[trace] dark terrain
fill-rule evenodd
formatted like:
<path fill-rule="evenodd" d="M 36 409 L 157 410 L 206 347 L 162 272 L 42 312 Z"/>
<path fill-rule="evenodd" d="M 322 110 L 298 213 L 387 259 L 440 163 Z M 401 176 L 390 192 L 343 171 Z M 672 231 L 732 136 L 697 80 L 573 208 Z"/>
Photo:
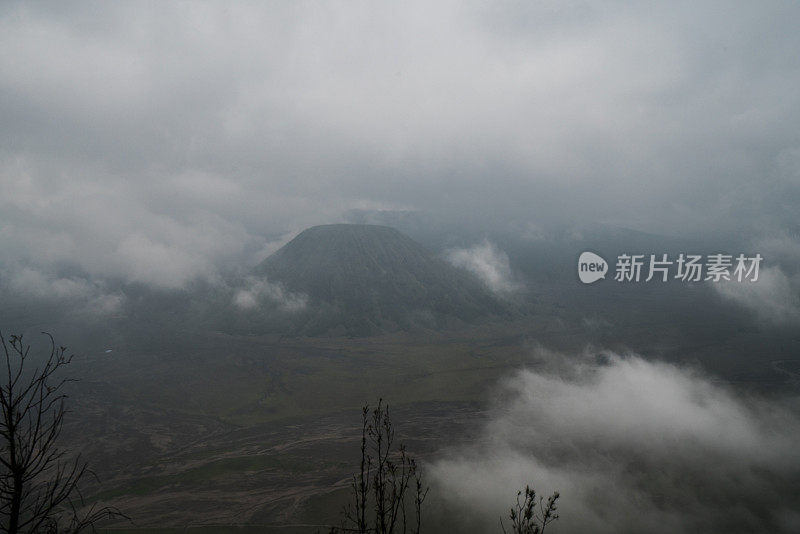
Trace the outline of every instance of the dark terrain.
<path fill-rule="evenodd" d="M 611 282 L 585 287 L 576 282 L 572 263 L 586 242 L 525 244 L 511 240 L 502 243 L 525 286 L 511 302 L 490 294 L 471 274 L 448 265 L 434 251 L 460 242 L 427 235 L 427 248 L 389 227 L 336 225 L 309 229 L 257 267 L 253 273 L 308 296 L 308 309 L 296 315 L 269 316 L 230 310 L 231 292 L 204 289 L 169 295 L 140 292 L 124 314 L 92 325 L 60 310 L 8 304 L 9 326 L 18 327 L 34 341 L 36 332 L 47 329 L 78 355 L 69 371 L 82 379 L 72 387 L 65 439 L 88 460 L 99 478 L 85 489 L 88 498 L 116 505 L 132 517 L 134 527 L 120 521 L 116 526 L 129 529 L 209 527 L 197 532 L 224 532 L 223 526 L 252 526 L 252 531 L 313 532 L 315 526 L 337 523 L 350 475 L 357 465 L 361 405 L 383 398 L 390 404 L 400 438 L 422 462 L 435 459 L 447 448 L 476 439 L 497 382 L 522 367 L 537 367 L 539 348 L 574 354 L 602 349 L 637 352 L 645 357 L 695 366 L 743 391 L 767 396 L 797 391 L 800 336 L 792 329 L 759 325 L 745 312 L 722 301 L 707 286 L 679 284 L 622 285 Z M 627 232 L 604 237 L 607 256 L 626 246 L 681 247 L 674 243 L 652 243 L 652 238 Z M 285 323 L 287 332 L 271 331 Z"/>

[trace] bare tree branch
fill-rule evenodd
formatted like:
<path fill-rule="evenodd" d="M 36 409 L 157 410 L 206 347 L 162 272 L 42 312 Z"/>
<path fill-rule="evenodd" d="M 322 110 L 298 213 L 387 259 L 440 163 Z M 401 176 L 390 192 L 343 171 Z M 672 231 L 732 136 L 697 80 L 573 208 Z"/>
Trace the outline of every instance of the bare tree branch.
<path fill-rule="evenodd" d="M 5 360 L 5 377 L 0 377 L 0 509 L 0 527 L 8 534 L 49 532 L 77 533 L 92 529 L 96 522 L 105 517 L 124 517 L 116 508 L 92 506 L 86 511 L 78 513 L 84 502 L 77 486 L 87 472 L 87 465 L 79 456 L 68 458 L 66 452 L 57 445 L 66 412 L 64 386 L 73 380 L 57 377 L 62 368 L 71 362 L 73 356 L 67 355 L 65 347 L 57 347 L 52 335 L 45 333 L 50 342 L 50 351 L 45 360 L 31 371 L 28 363 L 30 346 L 24 344 L 22 336 L 11 335 L 7 341 L 0 333 L 0 342 Z"/>
<path fill-rule="evenodd" d="M 332 527 L 331 532 L 348 532 L 386 534 L 413 532 L 420 533 L 422 505 L 429 490 L 424 485 L 415 461 L 408 454 L 404 445 L 394 448 L 395 433 L 388 408 L 381 399 L 372 411 L 367 404 L 362 408 L 362 426 L 360 471 L 354 476 L 351 485 L 352 502 L 343 509 L 344 524 L 340 527 Z M 413 503 L 413 517 L 407 512 Z M 409 496 L 409 489 L 413 489 L 415 495 Z"/>

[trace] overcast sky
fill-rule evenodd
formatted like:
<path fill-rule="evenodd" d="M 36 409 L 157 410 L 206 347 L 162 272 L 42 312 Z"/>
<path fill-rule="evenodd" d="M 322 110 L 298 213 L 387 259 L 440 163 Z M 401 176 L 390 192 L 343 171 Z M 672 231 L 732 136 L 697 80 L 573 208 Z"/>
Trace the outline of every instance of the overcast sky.
<path fill-rule="evenodd" d="M 492 221 L 604 223 L 680 235 L 741 233 L 751 239 L 777 239 L 797 247 L 800 206 L 800 5 L 793 2 L 665 2 L 658 5 L 590 2 L 293 2 L 3 3 L 0 7 L 0 258 L 6 274 L 21 288 L 59 281 L 65 266 L 86 277 L 84 291 L 97 292 L 98 280 L 113 279 L 176 288 L 262 254 L 271 236 L 319 223 L 340 221 L 347 209 L 418 209 L 456 219 L 469 215 Z"/>

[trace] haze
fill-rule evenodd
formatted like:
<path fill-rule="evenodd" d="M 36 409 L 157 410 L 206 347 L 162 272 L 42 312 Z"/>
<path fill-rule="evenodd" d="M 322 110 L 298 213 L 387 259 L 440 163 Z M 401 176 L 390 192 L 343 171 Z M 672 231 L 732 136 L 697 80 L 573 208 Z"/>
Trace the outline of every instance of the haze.
<path fill-rule="evenodd" d="M 25 334 L 28 341 L 44 329 L 76 353 L 63 443 L 84 454 L 99 477 L 87 483 L 88 501 L 117 505 L 143 528 L 235 527 L 326 528 L 338 522 L 359 447 L 361 406 L 381 398 L 392 404 L 394 421 L 432 486 L 431 531 L 495 531 L 517 492 L 530 482 L 542 496 L 561 489 L 564 518 L 552 528 L 564 532 L 798 532 L 799 510 L 800 243 L 800 4 L 791 2 L 410 1 L 406 2 L 2 2 L 0 15 L 0 332 Z M 615 282 L 615 255 L 677 253 L 763 256 L 758 282 Z M 609 264 L 605 278 L 581 285 L 575 268 L 584 251 Z M 138 533 L 119 520 L 112 533 Z"/>

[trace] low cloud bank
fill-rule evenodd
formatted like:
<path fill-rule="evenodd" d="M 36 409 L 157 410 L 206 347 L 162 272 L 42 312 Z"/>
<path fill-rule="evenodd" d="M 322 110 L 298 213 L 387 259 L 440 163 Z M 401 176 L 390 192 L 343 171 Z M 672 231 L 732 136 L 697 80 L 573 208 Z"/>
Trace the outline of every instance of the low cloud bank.
<path fill-rule="evenodd" d="M 493 292 L 503 295 L 509 295 L 521 289 L 522 285 L 516 281 L 511 269 L 508 257 L 503 251 L 498 249 L 494 244 L 488 241 L 484 241 L 469 248 L 459 248 L 450 249 L 445 252 L 445 258 L 454 266 L 468 270 L 478 277 Z"/>
<path fill-rule="evenodd" d="M 764 259 L 757 281 L 740 282 L 732 281 L 718 283 L 713 286 L 722 297 L 753 312 L 756 318 L 763 323 L 783 327 L 791 327 L 800 325 L 800 241 L 796 235 L 778 233 L 756 241 L 753 248 L 763 255 Z"/>
<path fill-rule="evenodd" d="M 473 446 L 450 452 L 430 468 L 445 506 L 456 508 L 476 532 L 497 531 L 499 518 L 506 515 L 517 490 L 530 483 L 543 497 L 558 489 L 561 493 L 561 518 L 553 528 L 560 532 L 652 532 L 800 532 L 800 497 L 796 490 L 800 481 L 800 420 L 795 412 L 774 402 L 744 398 L 691 370 L 645 360 L 635 355 L 604 354 L 601 359 L 565 364 L 566 357 L 552 354 L 543 370 L 522 370 L 502 384 L 497 405 L 481 439 Z"/>
<path fill-rule="evenodd" d="M 760 321 L 780 326 L 800 324 L 800 275 L 789 276 L 781 268 L 776 266 L 762 269 L 756 282 L 742 282 L 730 281 L 714 284 L 715 288 L 721 296 L 752 311 Z"/>
<path fill-rule="evenodd" d="M 39 301 L 45 301 L 53 303 L 64 303 L 73 306 L 78 314 L 85 317 L 98 317 L 116 314 L 122 312 L 126 299 L 125 295 L 121 292 L 108 289 L 105 284 L 100 281 L 93 281 L 77 276 L 64 276 L 27 267 L 16 266 L 0 275 L 0 286 L 7 295 L 22 296 Z"/>
<path fill-rule="evenodd" d="M 246 286 L 236 291 L 233 297 L 233 303 L 242 310 L 253 310 L 264 306 L 275 307 L 282 311 L 291 313 L 301 311 L 306 307 L 308 300 L 307 295 L 290 292 L 280 284 L 270 282 L 265 279 L 248 278 Z"/>

